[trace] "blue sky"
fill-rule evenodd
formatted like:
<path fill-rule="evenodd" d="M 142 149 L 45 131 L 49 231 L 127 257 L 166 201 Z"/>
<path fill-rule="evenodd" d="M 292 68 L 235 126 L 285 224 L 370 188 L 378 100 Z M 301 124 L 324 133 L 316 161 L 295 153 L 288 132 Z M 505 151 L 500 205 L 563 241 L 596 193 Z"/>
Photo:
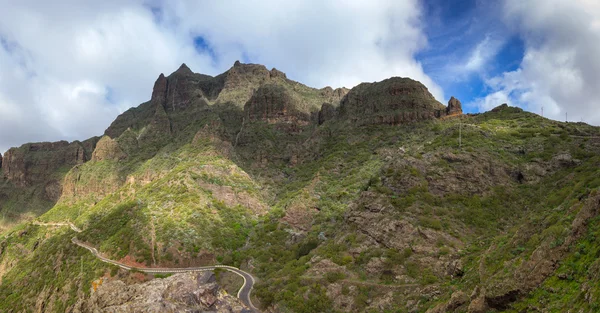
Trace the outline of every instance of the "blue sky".
<path fill-rule="evenodd" d="M 499 11 L 499 2 L 468 0 L 447 1 L 441 0 L 425 0 L 423 4 L 423 18 L 426 22 L 424 30 L 429 42 L 428 48 L 416 55 L 416 59 L 423 64 L 424 71 L 436 81 L 443 89 L 447 98 L 454 96 L 463 101 L 465 112 L 480 112 L 480 108 L 472 104 L 478 98 L 485 97 L 489 91 L 484 80 L 502 73 L 517 70 L 525 52 L 523 42 L 518 35 L 508 30 L 501 20 L 501 16 L 493 13 Z M 471 69 L 466 69 L 469 62 L 479 63 Z M 478 45 L 482 50 L 477 50 Z"/>
<path fill-rule="evenodd" d="M 600 125 L 600 0 L 370 0 L 305 0 L 301 1 L 259 0 L 236 1 L 232 0 L 115 0 L 97 1 L 61 0 L 50 2 L 41 0 L 21 1 L 0 0 L 0 88 L 0 151 L 29 142 L 85 139 L 102 133 L 118 114 L 149 99 L 154 81 L 160 73 L 170 74 L 184 62 L 195 72 L 216 75 L 229 69 L 235 61 L 258 63 L 284 71 L 288 77 L 313 87 L 352 87 L 362 82 L 379 81 L 392 76 L 410 77 L 424 83 L 434 96 L 444 104 L 452 95 L 460 99 L 466 112 L 483 112 L 505 102 L 539 114 L 543 106 L 546 117 L 562 121 L 567 112 L 571 120 Z"/>

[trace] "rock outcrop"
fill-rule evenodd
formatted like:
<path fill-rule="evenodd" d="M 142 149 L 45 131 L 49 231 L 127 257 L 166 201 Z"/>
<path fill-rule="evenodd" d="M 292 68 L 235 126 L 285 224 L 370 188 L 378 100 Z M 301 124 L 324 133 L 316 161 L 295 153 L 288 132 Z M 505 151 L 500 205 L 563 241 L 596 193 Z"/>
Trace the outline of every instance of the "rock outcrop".
<path fill-rule="evenodd" d="M 269 123 L 294 123 L 307 124 L 310 119 L 310 115 L 299 111 L 298 108 L 300 105 L 299 100 L 296 98 L 282 86 L 273 84 L 267 84 L 262 86 L 257 90 L 246 104 L 244 108 L 246 118 L 250 121 L 259 120 L 263 120 Z"/>
<path fill-rule="evenodd" d="M 91 153 L 90 149 L 94 147 L 98 138 L 93 138 L 82 143 L 78 141 L 70 143 L 66 141 L 34 143 L 25 144 L 18 148 L 12 148 L 7 151 L 3 157 L 2 168 L 3 176 L 9 181 L 18 187 L 25 187 L 32 186 L 36 184 L 44 184 L 51 180 L 55 180 L 54 173 L 62 168 L 69 168 L 75 165 L 85 163 L 89 158 Z"/>
<path fill-rule="evenodd" d="M 116 140 L 112 139 L 108 136 L 103 136 L 98 142 L 94 151 L 92 155 L 92 161 L 113 160 L 119 160 L 125 158 L 126 156 L 125 154 L 119 146 Z"/>
<path fill-rule="evenodd" d="M 168 87 L 168 81 L 166 77 L 161 73 L 156 81 L 154 85 L 152 94 L 151 98 L 151 102 L 158 104 L 164 105 L 164 103 L 166 103 Z"/>
<path fill-rule="evenodd" d="M 211 76 L 199 74 L 195 74 L 183 63 L 179 69 L 167 77 L 161 73 L 155 82 L 150 101 L 146 102 L 135 108 L 129 109 L 117 117 L 106 130 L 104 134 L 114 139 L 117 138 L 128 129 L 137 131 L 156 121 L 157 114 L 162 114 L 161 110 L 156 107 L 161 106 L 163 111 L 167 114 L 175 114 L 187 112 L 191 109 L 201 108 L 206 106 L 208 100 L 203 90 L 205 87 L 209 93 L 214 92 L 215 89 L 220 91 L 218 86 L 207 85 L 202 83 L 215 79 Z M 175 125 L 182 129 L 188 125 L 183 122 Z"/>
<path fill-rule="evenodd" d="M 335 107 L 332 104 L 328 103 L 324 103 L 321 108 L 321 109 L 318 114 L 318 124 L 320 125 L 326 122 L 327 121 L 334 119 L 337 115 L 337 111 Z"/>
<path fill-rule="evenodd" d="M 329 86 L 326 87 L 320 90 L 320 94 L 327 99 L 332 103 L 339 103 L 343 98 L 350 90 L 351 89 L 343 88 L 338 88 L 334 89 Z"/>
<path fill-rule="evenodd" d="M 73 312 L 111 312 L 115 313 L 124 312 L 234 312 L 248 312 L 247 308 L 235 297 L 226 293 L 215 281 L 214 273 L 209 272 L 204 273 L 186 273 L 178 274 L 162 279 L 154 279 L 148 282 L 129 285 L 120 280 L 109 280 L 105 282 L 103 278 L 96 284 L 97 289 L 92 291 L 89 299 L 79 300 L 76 304 Z"/>
<path fill-rule="evenodd" d="M 363 83 L 350 90 L 346 96 L 342 99 L 339 110 L 340 112 L 340 117 L 348 120 L 357 125 L 378 124 L 400 124 L 404 123 L 430 119 L 444 115 L 446 111 L 446 107 L 437 101 L 423 84 L 408 78 L 393 77 L 376 83 Z"/>
<path fill-rule="evenodd" d="M 461 115 L 462 113 L 462 106 L 461 102 L 457 99 L 453 97 L 452 96 L 448 103 L 448 105 L 446 109 L 446 113 L 448 116 Z"/>

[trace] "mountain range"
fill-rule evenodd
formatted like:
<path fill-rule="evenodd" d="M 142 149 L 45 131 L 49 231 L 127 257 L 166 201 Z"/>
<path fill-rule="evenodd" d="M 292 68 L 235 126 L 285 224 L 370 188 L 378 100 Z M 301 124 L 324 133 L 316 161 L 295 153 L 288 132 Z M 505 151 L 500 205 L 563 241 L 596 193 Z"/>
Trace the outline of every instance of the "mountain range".
<path fill-rule="evenodd" d="M 393 77 L 379 82 L 363 83 L 353 88 L 312 88 L 287 78 L 286 73 L 260 65 L 236 62 L 228 71 L 216 76 L 195 73 L 184 64 L 169 76 L 159 74 L 148 101 L 119 115 L 103 134 L 83 141 L 30 143 L 8 150 L 0 159 L 0 312 L 150 312 L 241 311 L 254 309 L 232 296 L 242 283 L 234 274 L 215 271 L 215 276 L 178 274 L 169 277 L 128 270 L 103 262 L 74 242 L 74 236 L 109 259 L 137 268 L 177 268 L 228 265 L 252 274 L 257 279 L 250 299 L 263 312 L 600 312 L 600 216 L 600 128 L 581 123 L 561 123 L 503 104 L 482 114 L 463 114 L 460 101 L 452 97 L 446 105 L 437 101 L 423 84 L 409 78 Z"/>

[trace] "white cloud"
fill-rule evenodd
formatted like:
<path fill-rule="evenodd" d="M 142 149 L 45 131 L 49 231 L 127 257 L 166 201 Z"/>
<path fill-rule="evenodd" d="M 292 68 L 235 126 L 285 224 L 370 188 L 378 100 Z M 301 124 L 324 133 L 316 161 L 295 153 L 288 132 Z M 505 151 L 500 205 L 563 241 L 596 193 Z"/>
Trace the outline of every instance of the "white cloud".
<path fill-rule="evenodd" d="M 489 62 L 493 60 L 501 48 L 504 42 L 498 39 L 494 39 L 488 34 L 479 44 L 477 44 L 464 64 L 461 65 L 462 71 L 468 73 L 475 72 L 479 72 L 485 69 L 485 66 L 489 64 Z"/>
<path fill-rule="evenodd" d="M 442 90 L 423 71 L 413 55 L 427 45 L 422 31 L 420 6 L 417 0 L 403 1 L 386 0 L 365 2 L 335 0 L 326 2 L 313 0 L 282 3 L 278 1 L 173 1 L 133 0 L 81 1 L 75 0 L 49 1 L 16 1 L 0 0 L 0 104 L 0 151 L 29 141 L 82 139 L 102 133 L 119 112 L 149 99 L 154 79 L 162 72 L 169 73 L 185 62 L 196 72 L 216 74 L 228 69 L 235 60 L 248 56 L 254 62 L 276 67 L 288 73 L 290 77 L 315 87 L 328 85 L 350 87 L 362 81 L 376 81 L 392 76 L 406 76 L 415 78 L 426 84 L 438 99 L 443 99 Z M 217 58 L 213 60 L 208 52 L 199 53 L 193 45 L 193 36 L 202 36 L 211 46 Z M 158 16 L 153 14 L 149 7 L 157 8 Z"/>
<path fill-rule="evenodd" d="M 569 120 L 578 121 L 582 120 L 592 124 L 600 125 L 600 62 L 598 58 L 600 54 L 600 5 L 597 1 L 585 0 L 566 1 L 554 0 L 533 0 L 529 1 L 507 0 L 504 7 L 505 20 L 520 34 L 525 43 L 525 55 L 518 70 L 490 79 L 487 84 L 495 91 L 483 99 L 478 99 L 476 103 L 493 101 L 498 92 L 507 95 L 513 103 L 533 112 L 540 113 L 543 106 L 545 116 L 562 121 L 568 111 Z"/>
<path fill-rule="evenodd" d="M 224 55 L 228 67 L 231 62 L 231 56 L 238 57 L 246 50 L 254 61 L 283 69 L 296 79 L 316 87 L 323 87 L 327 85 L 351 87 L 361 82 L 379 80 L 392 76 L 410 76 L 425 83 L 438 98 L 443 99 L 442 90 L 424 73 L 419 63 L 412 56 L 426 45 L 426 39 L 421 31 L 420 6 L 416 0 L 404 1 L 387 0 L 371 1 L 326 1 L 314 0 L 282 3 L 277 0 L 260 1 L 224 1 L 214 2 L 198 1 L 194 2 L 178 1 L 164 9 L 168 20 L 179 18 L 178 28 L 205 37 L 216 49 L 218 54 Z"/>
<path fill-rule="evenodd" d="M 477 99 L 474 103 L 474 106 L 480 111 L 488 111 L 504 103 L 512 105 L 509 95 L 505 91 L 501 90 L 489 94 L 485 97 Z"/>

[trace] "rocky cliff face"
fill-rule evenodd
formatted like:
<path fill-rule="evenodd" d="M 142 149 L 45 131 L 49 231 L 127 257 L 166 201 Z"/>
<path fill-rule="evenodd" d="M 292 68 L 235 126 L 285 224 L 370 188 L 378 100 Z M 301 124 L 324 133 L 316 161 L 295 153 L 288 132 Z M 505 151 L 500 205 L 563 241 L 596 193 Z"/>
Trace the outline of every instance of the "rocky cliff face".
<path fill-rule="evenodd" d="M 83 142 L 76 141 L 71 143 L 64 141 L 50 143 L 50 142 L 26 144 L 18 148 L 12 148 L 7 151 L 3 158 L 2 171 L 5 178 L 14 184 L 19 187 L 24 187 L 31 186 L 35 184 L 43 183 L 55 178 L 53 173 L 62 168 L 69 168 L 75 165 L 83 163 L 90 159 L 91 154 L 97 140 L 97 137 Z"/>
<path fill-rule="evenodd" d="M 248 121 L 264 120 L 270 123 L 292 123 L 307 124 L 310 120 L 310 115 L 306 113 L 298 111 L 299 103 L 300 100 L 296 98 L 282 86 L 273 84 L 269 84 L 262 86 L 254 92 L 251 98 L 246 104 L 244 109 Z"/>
<path fill-rule="evenodd" d="M 393 77 L 377 83 L 363 83 L 353 88 L 342 100 L 340 106 L 340 116 L 358 125 L 375 124 L 399 124 L 414 121 L 432 119 L 446 113 L 446 108 L 434 98 L 425 86 L 418 82 L 408 78 Z"/>
<path fill-rule="evenodd" d="M 280 121 L 288 123 L 292 120 L 308 120 L 305 116 L 297 115 L 297 111 L 310 115 L 312 111 L 316 113 L 324 102 L 337 107 L 340 101 L 349 91 L 345 88 L 332 89 L 328 87 L 318 90 L 287 79 L 286 74 L 274 68 L 269 71 L 265 66 L 257 64 L 244 64 L 237 61 L 229 70 L 215 77 L 194 73 L 184 64 L 176 71 L 168 76 L 161 74 L 154 84 L 151 100 L 135 108 L 129 109 L 118 117 L 104 133 L 112 138 L 117 138 L 128 129 L 141 130 L 149 124 L 161 124 L 160 131 L 174 132 L 182 131 L 194 121 L 203 118 L 208 113 L 215 110 L 210 106 L 231 105 L 252 114 L 250 118 L 255 120 L 263 117 L 271 122 Z M 242 123 L 241 118 L 237 123 L 238 130 Z M 161 120 L 157 121 L 158 113 L 162 114 Z M 165 126 L 167 118 L 170 123 L 169 127 Z M 263 110 L 260 116 L 256 110 Z M 160 112 L 161 105 L 165 113 Z M 266 100 L 270 103 L 259 103 Z M 250 105 L 250 110 L 244 108 Z"/>

